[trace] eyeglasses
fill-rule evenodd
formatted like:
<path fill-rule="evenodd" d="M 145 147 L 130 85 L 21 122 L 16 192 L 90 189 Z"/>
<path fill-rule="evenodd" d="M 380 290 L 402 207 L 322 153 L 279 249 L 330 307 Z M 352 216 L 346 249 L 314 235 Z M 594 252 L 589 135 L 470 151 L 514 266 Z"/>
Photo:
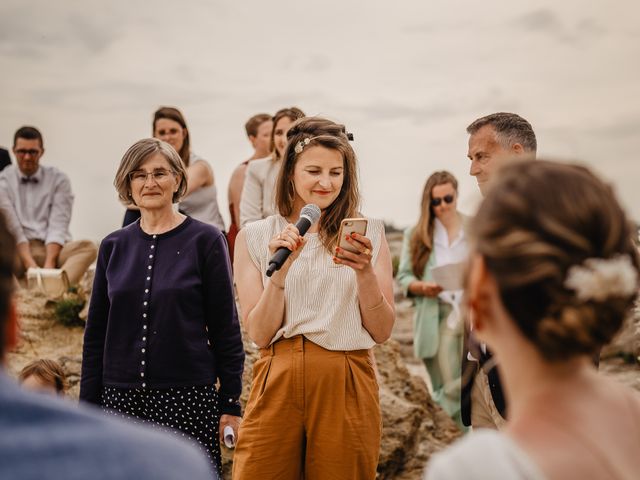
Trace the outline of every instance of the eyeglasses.
<path fill-rule="evenodd" d="M 450 194 L 449 194 L 442 197 L 436 197 L 432 198 L 430 204 L 434 207 L 440 206 L 443 200 L 447 204 L 452 204 L 454 200 L 454 196 Z"/>
<path fill-rule="evenodd" d="M 147 172 L 139 170 L 129 173 L 129 179 L 131 183 L 145 183 L 150 175 L 155 182 L 160 183 L 169 179 L 172 172 L 164 169 L 158 169 L 151 172 Z"/>
<path fill-rule="evenodd" d="M 28 155 L 33 157 L 38 156 L 41 152 L 41 150 L 37 149 L 17 149 L 19 150 L 15 150 L 15 155 L 23 157 Z"/>

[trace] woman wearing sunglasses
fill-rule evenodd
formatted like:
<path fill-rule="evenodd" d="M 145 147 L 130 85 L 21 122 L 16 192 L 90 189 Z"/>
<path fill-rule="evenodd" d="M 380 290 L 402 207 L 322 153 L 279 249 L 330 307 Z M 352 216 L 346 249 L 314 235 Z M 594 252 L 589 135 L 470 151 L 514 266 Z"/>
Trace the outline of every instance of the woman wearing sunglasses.
<path fill-rule="evenodd" d="M 434 400 L 462 427 L 460 416 L 460 361 L 462 353 L 462 325 L 446 321 L 452 309 L 451 304 L 460 300 L 461 292 L 446 292 L 432 279 L 432 268 L 463 261 L 467 258 L 468 249 L 463 226 L 465 219 L 457 210 L 458 182 L 452 174 L 446 171 L 439 171 L 432 174 L 426 182 L 422 196 L 420 216 L 416 225 L 405 230 L 401 257 L 397 279 L 405 294 L 415 302 L 414 335 L 414 354 L 422 359 L 430 376 Z"/>

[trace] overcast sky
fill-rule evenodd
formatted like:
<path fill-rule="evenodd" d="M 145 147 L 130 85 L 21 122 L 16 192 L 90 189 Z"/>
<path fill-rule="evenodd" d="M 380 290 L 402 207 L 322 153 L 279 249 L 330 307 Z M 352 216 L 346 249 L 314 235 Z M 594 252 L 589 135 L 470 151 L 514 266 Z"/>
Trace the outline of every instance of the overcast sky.
<path fill-rule="evenodd" d="M 227 186 L 232 169 L 251 154 L 242 126 L 252 114 L 297 105 L 310 115 L 320 114 L 346 124 L 355 136 L 354 147 L 359 157 L 365 214 L 405 227 L 415 221 L 424 180 L 436 169 L 450 169 L 460 180 L 462 210 L 471 211 L 479 193 L 468 173 L 466 125 L 477 117 L 496 111 L 513 111 L 527 118 L 537 131 L 540 155 L 588 163 L 612 182 L 635 219 L 640 219 L 640 169 L 636 157 L 640 151 L 640 7 L 638 0 L 587 2 L 581 0 L 545 1 L 376 1 L 326 0 L 322 2 L 284 1 L 142 0 L 59 0 L 53 1 L 3 0 L 0 6 L 0 144 L 10 148 L 14 131 L 23 124 L 34 124 L 44 133 L 46 152 L 41 162 L 57 166 L 70 176 L 76 197 L 72 225 L 73 237 L 99 239 L 120 225 L 123 213 L 111 182 L 122 154 L 135 141 L 151 134 L 151 113 L 160 105 L 178 106 L 187 118 L 194 150 L 213 164 L 222 212 L 228 223 Z"/>

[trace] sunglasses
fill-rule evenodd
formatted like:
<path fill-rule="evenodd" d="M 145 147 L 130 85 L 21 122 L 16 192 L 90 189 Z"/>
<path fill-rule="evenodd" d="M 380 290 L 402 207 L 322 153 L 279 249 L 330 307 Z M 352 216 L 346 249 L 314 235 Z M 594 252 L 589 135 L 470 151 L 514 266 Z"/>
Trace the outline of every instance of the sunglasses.
<path fill-rule="evenodd" d="M 436 197 L 432 198 L 430 204 L 434 207 L 440 206 L 443 200 L 447 204 L 452 204 L 454 200 L 454 196 L 449 194 L 442 197 Z"/>

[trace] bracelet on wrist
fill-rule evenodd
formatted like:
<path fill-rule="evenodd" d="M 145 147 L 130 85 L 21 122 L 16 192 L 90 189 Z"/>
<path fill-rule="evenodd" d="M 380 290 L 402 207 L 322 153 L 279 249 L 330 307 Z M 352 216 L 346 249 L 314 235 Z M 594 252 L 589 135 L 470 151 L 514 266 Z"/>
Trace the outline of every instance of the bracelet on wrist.
<path fill-rule="evenodd" d="M 281 290 L 284 290 L 285 287 L 284 284 L 280 285 L 275 282 L 274 281 L 271 277 L 270 279 L 270 283 L 275 287 Z"/>
<path fill-rule="evenodd" d="M 377 309 L 383 306 L 385 302 L 385 298 L 384 295 L 382 295 L 380 301 L 375 305 L 371 307 L 367 307 L 367 311 L 372 311 Z"/>

